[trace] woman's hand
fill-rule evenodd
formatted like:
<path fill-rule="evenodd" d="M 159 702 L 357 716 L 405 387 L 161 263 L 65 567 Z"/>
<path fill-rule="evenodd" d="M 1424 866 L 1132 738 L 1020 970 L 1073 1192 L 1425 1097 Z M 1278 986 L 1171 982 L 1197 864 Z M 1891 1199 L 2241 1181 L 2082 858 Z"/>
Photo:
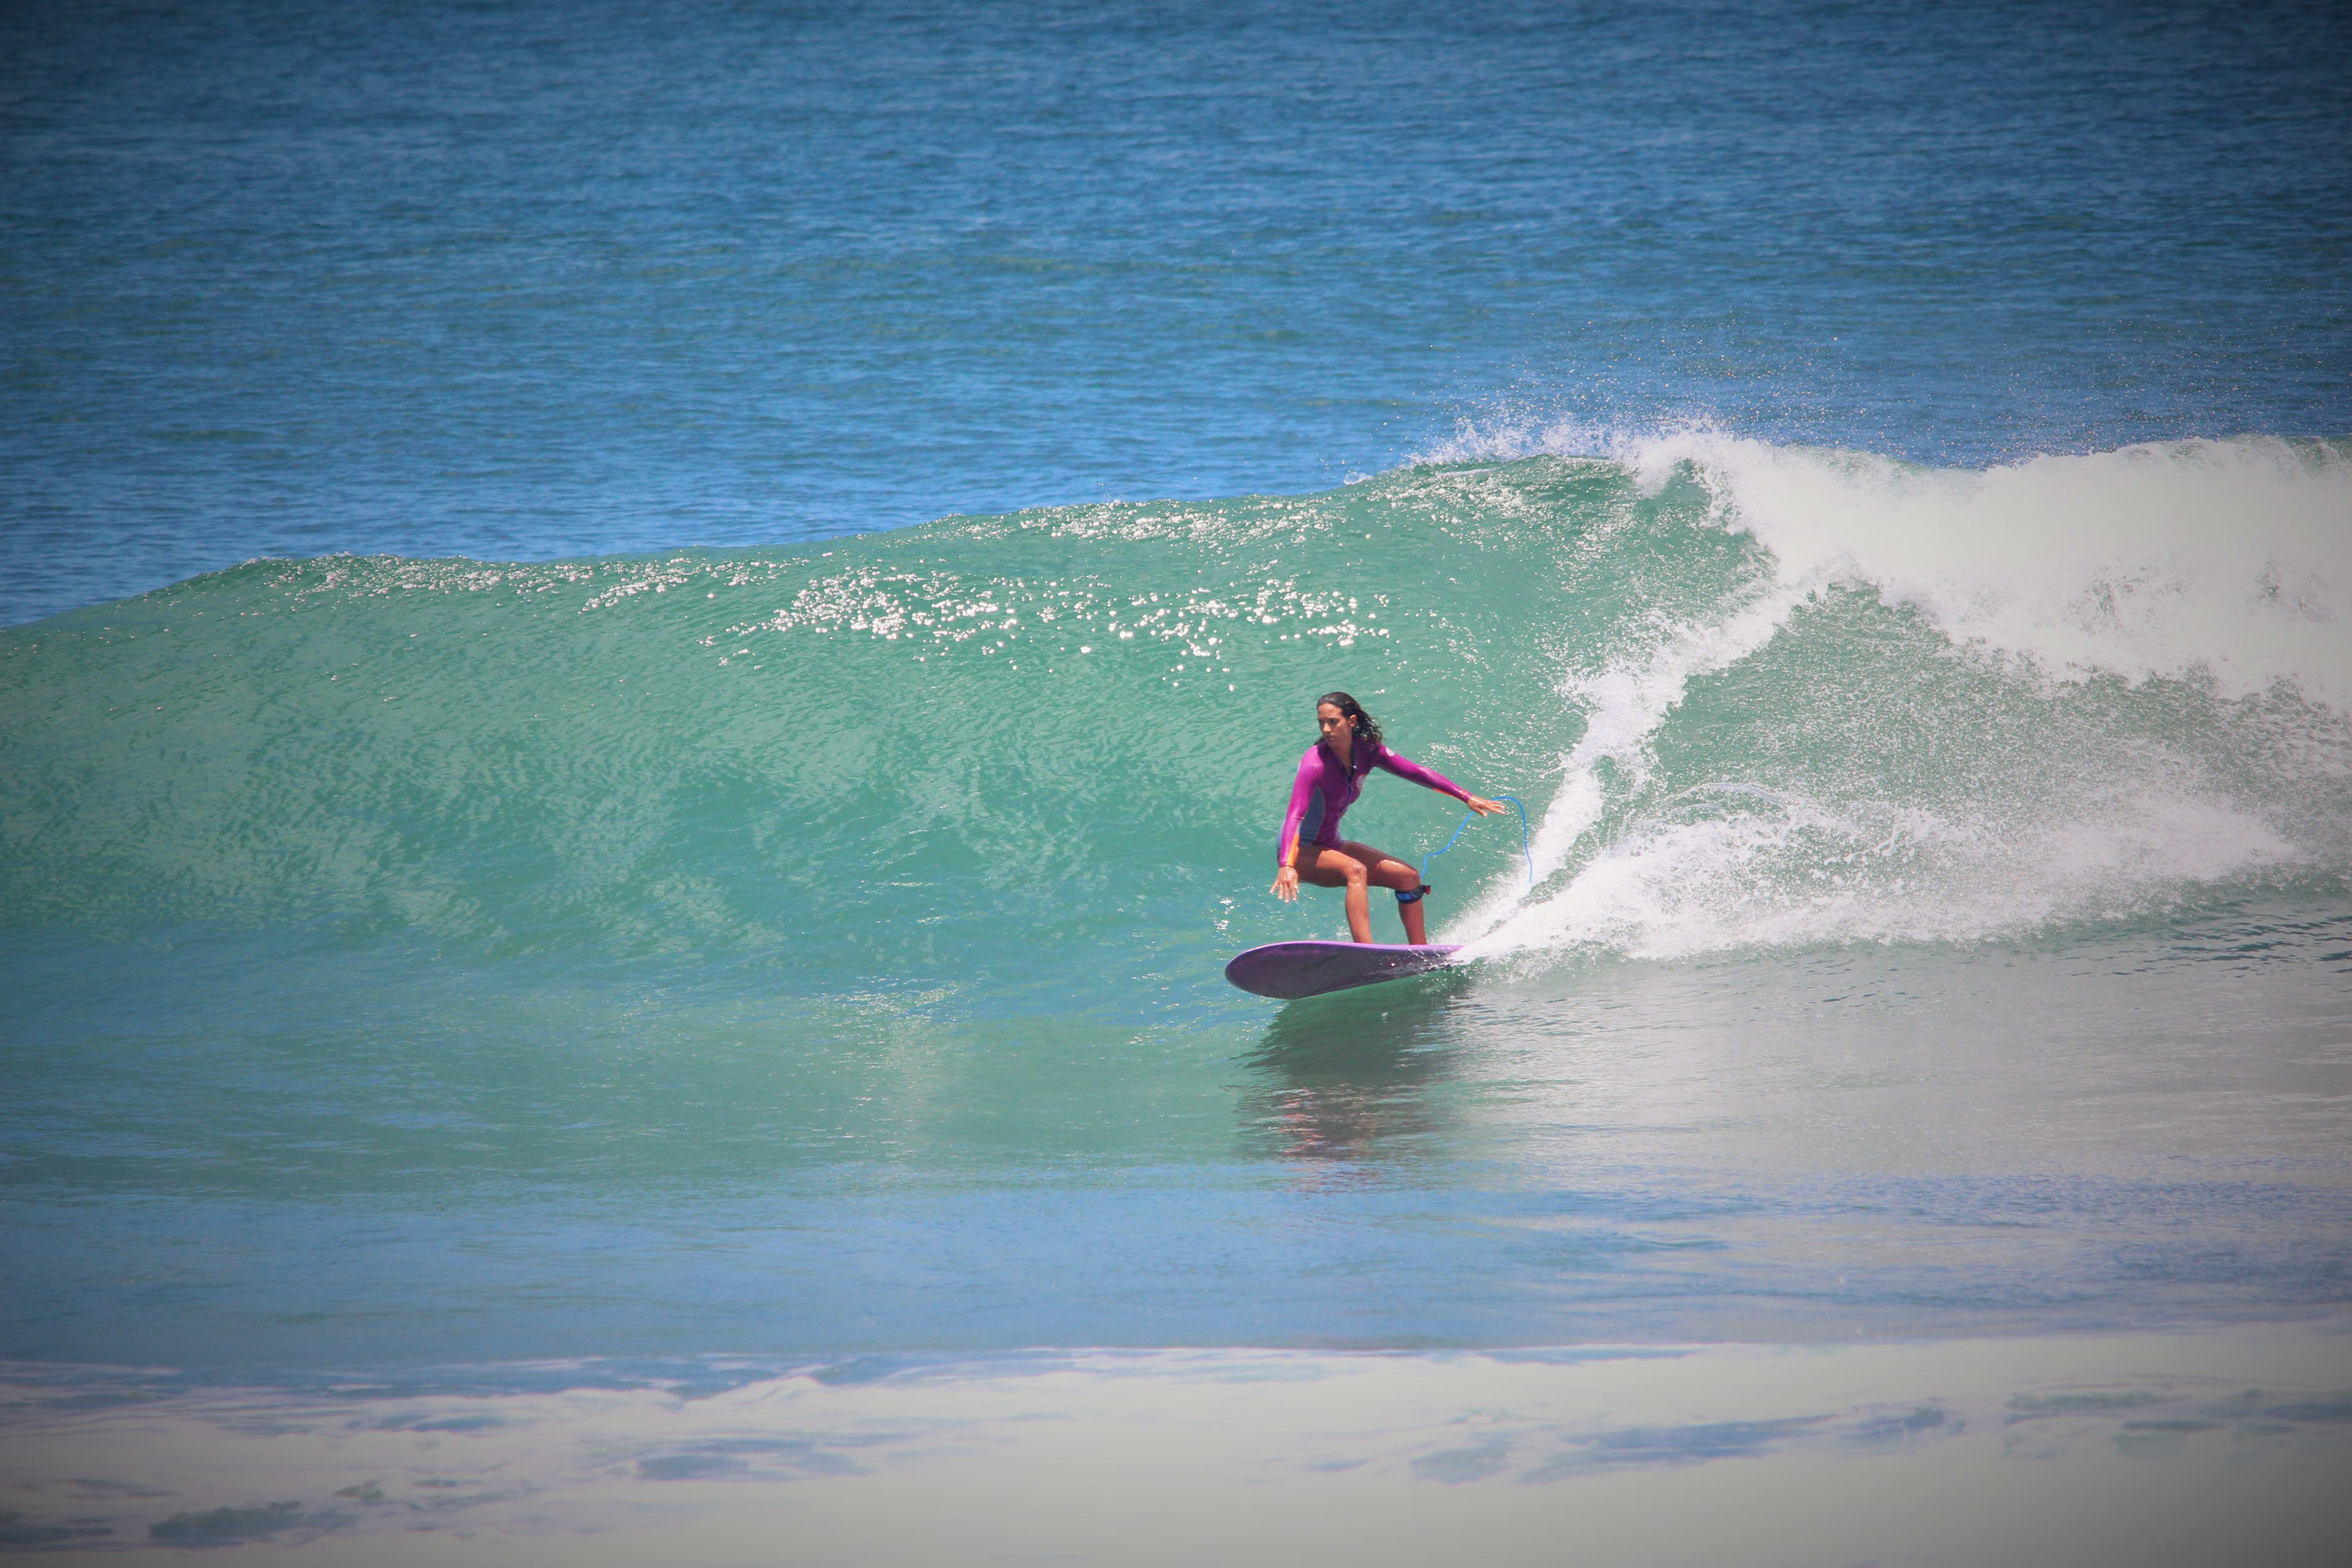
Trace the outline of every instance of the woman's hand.
<path fill-rule="evenodd" d="M 1297 900 L 1299 882 L 1298 874 L 1295 867 L 1286 865 L 1280 868 L 1271 890 L 1277 898 L 1285 901 L 1293 901 Z"/>
<path fill-rule="evenodd" d="M 1466 795 L 1464 802 L 1472 811 L 1481 816 L 1498 814 L 1506 810 L 1505 805 L 1500 802 L 1473 795 Z"/>

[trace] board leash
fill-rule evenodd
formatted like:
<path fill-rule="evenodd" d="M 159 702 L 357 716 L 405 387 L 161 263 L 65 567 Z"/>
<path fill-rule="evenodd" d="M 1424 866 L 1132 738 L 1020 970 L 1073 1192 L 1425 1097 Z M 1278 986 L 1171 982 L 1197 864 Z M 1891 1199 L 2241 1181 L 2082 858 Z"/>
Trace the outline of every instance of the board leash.
<path fill-rule="evenodd" d="M 1511 795 L 1498 795 L 1495 799 L 1510 801 L 1517 809 L 1522 825 L 1523 854 L 1527 858 L 1530 891 L 1536 884 L 1526 810 L 1522 801 Z M 1425 886 L 1427 882 L 1426 871 L 1429 861 L 1451 849 L 1464 829 L 1473 821 L 1477 819 L 1478 814 L 1474 811 L 1465 816 L 1442 847 L 1423 857 L 1418 870 L 1420 879 Z"/>

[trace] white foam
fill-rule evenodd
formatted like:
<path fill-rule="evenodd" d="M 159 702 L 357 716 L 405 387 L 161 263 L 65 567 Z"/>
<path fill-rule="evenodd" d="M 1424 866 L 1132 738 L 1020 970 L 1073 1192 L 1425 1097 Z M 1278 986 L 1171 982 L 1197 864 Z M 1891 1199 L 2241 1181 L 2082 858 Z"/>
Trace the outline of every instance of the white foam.
<path fill-rule="evenodd" d="M 1916 468 L 1874 458 L 1772 447 L 1761 443 L 1693 433 L 1648 445 L 1638 461 L 1646 475 L 1690 461 L 1725 495 L 1727 520 L 1769 548 L 1787 584 L 1856 583 L 1927 613 L 1950 637 L 2032 658 L 2056 674 L 2210 675 L 2226 695 L 2242 695 L 2284 681 L 2338 709 L 2352 707 L 2352 638 L 2339 622 L 2352 587 L 2352 458 L 2336 447 L 2262 438 L 2163 443 L 2079 457 L 2046 457 L 1979 472 Z"/>
<path fill-rule="evenodd" d="M 1792 587 L 1850 582 L 1927 613 L 1950 637 L 2033 658 L 2061 675 L 2107 672 L 2136 679 L 2208 672 L 2232 696 L 2288 680 L 2314 700 L 2352 709 L 2352 639 L 2341 624 L 2352 597 L 2352 445 L 2254 437 L 2151 443 L 2087 455 L 2048 455 L 1981 470 L 1930 468 L 1863 453 L 1769 445 L 1696 424 L 1646 434 L 1568 422 L 1464 426 L 1423 458 L 1442 461 L 1551 455 L 1605 456 L 1629 464 L 1653 492 L 1686 465 L 1716 491 L 1722 522 L 1763 542 Z"/>
<path fill-rule="evenodd" d="M 2338 622 L 2352 589 L 2352 448 L 2258 437 L 2161 443 L 1974 470 L 1931 469 L 1865 454 L 1777 447 L 1697 426 L 1640 436 L 1560 425 L 1462 431 L 1435 458 L 1603 453 L 1626 464 L 1652 496 L 1679 475 L 1696 475 L 1712 497 L 1707 523 L 1750 535 L 1769 554 L 1769 584 L 1743 583 L 1711 617 L 1646 628 L 1598 669 L 1564 676 L 1563 689 L 1588 719 L 1535 840 L 1539 875 L 1584 860 L 1570 880 L 1528 906 L 1507 878 L 1448 934 L 1476 937 L 1472 951 L 1598 946 L 1643 956 L 1679 955 L 1727 946 L 1877 940 L 1972 940 L 2159 904 L 2188 888 L 2294 863 L 2300 849 L 2259 811 L 2167 773 L 2161 754 L 2130 776 L 2071 778 L 2055 767 L 1973 816 L 1944 806 L 1912 826 L 1911 846 L 1939 845 L 1934 864 L 1847 870 L 1807 858 L 1846 855 L 1918 802 L 1791 802 L 1696 823 L 1636 817 L 1605 847 L 1588 841 L 1612 802 L 1631 800 L 1651 778 L 1651 748 L 1696 678 L 1729 668 L 1769 646 L 1809 598 L 1845 586 L 1915 610 L 1960 649 L 1992 656 L 2016 678 L 2063 684 L 2096 677 L 2183 679 L 2225 701 L 2287 689 L 2340 717 L 2352 710 L 2352 639 Z"/>
<path fill-rule="evenodd" d="M 2184 886 L 2220 881 L 2294 862 L 2297 851 L 2262 821 L 2206 800 L 2138 793 L 2110 804 L 2108 809 L 2018 831 L 1994 820 L 1945 818 L 1913 808 L 1849 817 L 1810 800 L 1784 798 L 1709 821 L 1647 826 L 1601 852 L 1571 880 L 1468 946 L 1471 957 L 1526 950 L 1605 950 L 1643 959 L 1675 959 L 1739 948 L 1782 948 L 1858 942 L 1963 942 L 2021 935 L 2057 922 L 2129 915 L 2166 902 Z"/>

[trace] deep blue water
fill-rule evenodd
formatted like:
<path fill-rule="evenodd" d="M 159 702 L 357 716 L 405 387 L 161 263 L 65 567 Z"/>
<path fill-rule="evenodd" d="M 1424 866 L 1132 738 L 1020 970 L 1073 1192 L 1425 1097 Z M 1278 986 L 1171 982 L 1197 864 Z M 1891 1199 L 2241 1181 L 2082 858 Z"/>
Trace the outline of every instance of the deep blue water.
<path fill-rule="evenodd" d="M 1318 489 L 1438 447 L 1462 426 L 1639 430 L 1701 418 L 1746 435 L 1966 465 L 2188 435 L 2339 436 L 2352 430 L 2352 30 L 2336 5 L 1219 5 L 304 4 L 254 4 L 14 5 L 0 16 L 0 625 L 116 597 L 254 556 L 367 552 L 523 559 L 827 537 L 1036 504 Z"/>

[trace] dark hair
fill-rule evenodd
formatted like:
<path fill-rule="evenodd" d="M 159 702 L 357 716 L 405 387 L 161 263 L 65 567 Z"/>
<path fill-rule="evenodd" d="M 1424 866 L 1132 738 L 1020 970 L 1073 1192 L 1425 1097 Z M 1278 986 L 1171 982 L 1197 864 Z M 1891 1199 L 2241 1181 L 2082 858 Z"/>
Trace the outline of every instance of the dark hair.
<path fill-rule="evenodd" d="M 1354 720 L 1354 736 L 1378 749 L 1382 743 L 1381 731 L 1377 722 L 1352 696 L 1343 691 L 1332 691 L 1325 694 L 1317 700 L 1317 709 L 1327 703 L 1337 707 L 1344 716 Z"/>

